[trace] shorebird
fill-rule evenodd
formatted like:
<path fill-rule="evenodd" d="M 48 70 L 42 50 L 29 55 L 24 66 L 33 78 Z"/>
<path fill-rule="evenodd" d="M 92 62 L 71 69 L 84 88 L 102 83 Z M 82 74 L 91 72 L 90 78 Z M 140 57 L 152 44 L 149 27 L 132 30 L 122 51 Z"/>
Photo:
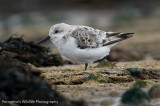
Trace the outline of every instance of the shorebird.
<path fill-rule="evenodd" d="M 76 62 L 81 64 L 85 64 L 85 70 L 87 70 L 88 63 L 92 63 L 103 58 L 108 55 L 109 55 L 110 51 L 111 48 L 121 41 L 126 39 L 132 37 L 134 33 L 115 32 L 107 32 L 97 29 L 92 28 L 92 27 L 76 25 L 71 25 L 63 23 L 59 23 L 54 25 L 50 28 L 48 36 L 44 39 L 38 42 L 37 44 L 41 44 L 41 43 L 46 41 L 50 39 L 52 42 L 58 49 L 61 55 L 63 55 Z"/>

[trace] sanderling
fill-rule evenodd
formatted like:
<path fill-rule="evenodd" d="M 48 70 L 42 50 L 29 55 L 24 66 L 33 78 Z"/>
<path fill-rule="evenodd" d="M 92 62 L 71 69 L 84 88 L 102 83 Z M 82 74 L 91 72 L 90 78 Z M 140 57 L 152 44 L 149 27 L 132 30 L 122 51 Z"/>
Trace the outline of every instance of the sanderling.
<path fill-rule="evenodd" d="M 119 42 L 128 38 L 133 37 L 131 36 L 135 33 L 114 32 L 107 32 L 97 29 L 91 28 L 93 27 L 74 25 L 69 25 L 64 23 L 60 23 L 52 26 L 49 31 L 49 35 L 44 39 L 38 42 L 37 44 L 39 44 L 50 39 L 52 42 L 58 49 L 61 54 L 76 62 L 83 64 L 85 64 L 85 70 L 87 69 L 88 63 L 92 63 L 103 58 L 107 55 L 109 55 L 110 49 L 114 46 Z"/>

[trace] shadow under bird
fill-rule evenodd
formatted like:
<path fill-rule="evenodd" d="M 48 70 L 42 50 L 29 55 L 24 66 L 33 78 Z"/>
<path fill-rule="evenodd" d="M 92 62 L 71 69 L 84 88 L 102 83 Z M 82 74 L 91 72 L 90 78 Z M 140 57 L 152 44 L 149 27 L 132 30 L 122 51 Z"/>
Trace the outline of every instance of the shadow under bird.
<path fill-rule="evenodd" d="M 132 37 L 134 33 L 115 32 L 107 32 L 97 29 L 92 28 L 92 27 L 76 25 L 71 25 L 63 23 L 61 23 L 52 26 L 49 31 L 49 35 L 44 39 L 38 42 L 37 44 L 40 44 L 50 39 L 52 42 L 58 49 L 61 54 L 76 62 L 81 64 L 85 64 L 85 70 L 87 70 L 88 63 L 92 63 L 103 58 L 109 54 L 111 48 L 121 41 L 126 39 Z"/>

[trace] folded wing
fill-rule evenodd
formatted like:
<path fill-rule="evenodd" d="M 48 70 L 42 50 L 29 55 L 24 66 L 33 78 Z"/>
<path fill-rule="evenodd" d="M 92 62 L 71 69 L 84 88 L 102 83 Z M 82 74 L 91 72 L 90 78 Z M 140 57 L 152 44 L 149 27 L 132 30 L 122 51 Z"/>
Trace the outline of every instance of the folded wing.
<path fill-rule="evenodd" d="M 75 38 L 77 42 L 77 46 L 81 49 L 92 48 L 96 48 L 100 47 L 107 46 L 118 43 L 119 42 L 128 38 L 133 37 L 131 36 L 135 33 L 131 33 L 115 32 L 107 32 L 96 29 L 90 28 L 92 27 L 82 26 L 77 26 L 72 32 L 71 36 Z"/>

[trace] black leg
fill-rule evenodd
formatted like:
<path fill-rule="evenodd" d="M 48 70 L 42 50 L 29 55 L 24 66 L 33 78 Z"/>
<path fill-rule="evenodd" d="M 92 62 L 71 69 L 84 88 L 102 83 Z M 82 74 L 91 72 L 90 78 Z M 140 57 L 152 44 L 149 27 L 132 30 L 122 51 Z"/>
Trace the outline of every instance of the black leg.
<path fill-rule="evenodd" d="M 88 63 L 85 63 L 85 70 L 87 70 Z"/>

